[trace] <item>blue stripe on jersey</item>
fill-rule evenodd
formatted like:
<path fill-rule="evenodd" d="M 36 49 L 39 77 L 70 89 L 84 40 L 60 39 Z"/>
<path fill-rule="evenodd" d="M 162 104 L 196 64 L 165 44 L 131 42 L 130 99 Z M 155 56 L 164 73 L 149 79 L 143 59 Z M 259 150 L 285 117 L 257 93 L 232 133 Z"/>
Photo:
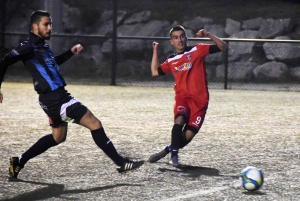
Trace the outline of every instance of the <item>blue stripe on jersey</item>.
<path fill-rule="evenodd" d="M 50 87 L 52 91 L 62 86 L 64 86 L 64 81 L 59 72 L 58 71 L 59 68 L 55 62 L 52 51 L 48 48 L 45 48 L 46 51 L 42 54 L 43 59 L 45 66 L 41 63 L 41 61 L 36 60 L 32 60 L 32 61 L 34 65 L 44 79 L 46 80 Z M 34 46 L 34 50 L 37 51 L 39 51 L 37 46 Z M 52 76 L 48 74 L 51 72 Z M 49 58 L 50 55 L 50 60 Z M 53 77 L 53 81 L 52 79 Z"/>
<path fill-rule="evenodd" d="M 56 63 L 52 65 L 54 65 L 57 67 L 53 67 L 50 63 L 50 65 L 47 65 L 49 69 L 54 77 L 54 80 L 51 81 L 53 82 L 58 86 L 63 86 L 63 81 L 60 73 L 59 72 L 58 68 L 59 70 L 59 68 Z M 54 62 L 56 61 L 53 58 Z"/>
<path fill-rule="evenodd" d="M 33 65 L 34 64 L 41 75 L 47 82 L 51 88 L 52 91 L 56 89 L 61 86 L 63 86 L 61 82 L 60 85 L 58 82 L 54 82 L 51 78 L 49 74 L 47 73 L 45 68 L 37 61 L 35 61 L 37 60 L 33 61 Z"/>

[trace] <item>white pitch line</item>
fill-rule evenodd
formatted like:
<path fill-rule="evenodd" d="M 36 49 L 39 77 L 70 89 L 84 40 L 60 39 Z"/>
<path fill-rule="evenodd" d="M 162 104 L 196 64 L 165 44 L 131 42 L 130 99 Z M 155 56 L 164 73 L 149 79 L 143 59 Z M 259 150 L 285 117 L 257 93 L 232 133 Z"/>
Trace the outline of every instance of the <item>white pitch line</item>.
<path fill-rule="evenodd" d="M 176 200 L 189 198 L 196 197 L 200 195 L 202 195 L 216 192 L 228 189 L 231 187 L 229 186 L 226 186 L 222 187 L 216 187 L 206 190 L 199 191 L 192 193 L 188 193 L 184 195 L 182 195 L 175 197 L 167 199 L 161 200 L 164 201 L 176 201 Z M 241 186 L 240 182 L 239 181 L 235 181 L 237 182 L 234 182 L 233 187 L 237 188 L 237 187 Z M 264 181 L 274 179 L 272 178 L 264 178 Z"/>
<path fill-rule="evenodd" d="M 199 191 L 194 193 L 190 193 L 185 195 L 181 195 L 176 197 L 171 198 L 162 200 L 163 201 L 176 201 L 176 200 L 189 198 L 196 197 L 200 195 L 202 195 L 216 192 L 228 189 L 229 187 L 230 186 L 227 186 L 223 187 L 217 187 L 206 190 Z"/>

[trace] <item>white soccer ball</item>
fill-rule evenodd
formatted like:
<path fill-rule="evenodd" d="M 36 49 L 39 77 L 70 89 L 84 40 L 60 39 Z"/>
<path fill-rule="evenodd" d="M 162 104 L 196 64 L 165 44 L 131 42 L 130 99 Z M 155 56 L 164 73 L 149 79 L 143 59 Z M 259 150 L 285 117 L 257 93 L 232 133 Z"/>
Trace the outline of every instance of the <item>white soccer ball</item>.
<path fill-rule="evenodd" d="M 254 191 L 259 190 L 262 186 L 264 182 L 264 178 L 262 170 L 259 169 L 255 167 L 249 166 L 247 167 L 241 171 L 240 176 L 241 181 L 243 188 L 249 191 Z"/>

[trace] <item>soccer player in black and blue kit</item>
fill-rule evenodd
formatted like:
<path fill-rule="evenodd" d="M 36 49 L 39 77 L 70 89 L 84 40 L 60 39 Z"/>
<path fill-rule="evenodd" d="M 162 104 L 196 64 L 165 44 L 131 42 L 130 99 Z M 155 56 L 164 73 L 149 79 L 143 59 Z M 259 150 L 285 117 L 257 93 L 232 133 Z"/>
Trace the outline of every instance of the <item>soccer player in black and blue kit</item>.
<path fill-rule="evenodd" d="M 74 46 L 68 51 L 58 56 L 54 56 L 48 45 L 45 41 L 50 39 L 52 28 L 52 22 L 49 12 L 38 10 L 31 14 L 31 31 L 27 40 L 20 43 L 18 47 L 8 53 L 0 62 L 0 88 L 6 71 L 9 66 L 18 61 L 22 61 L 32 77 L 35 91 L 39 94 L 39 104 L 47 115 L 49 119 L 50 126 L 52 127 L 52 133 L 40 138 L 35 144 L 22 154 L 18 156 L 10 158 L 9 174 L 16 179 L 20 171 L 29 160 L 41 154 L 51 147 L 53 147 L 65 141 L 67 134 L 68 122 L 72 122 L 83 126 L 90 129 L 93 138 L 98 147 L 102 149 L 109 158 L 118 166 L 116 171 L 121 172 L 135 169 L 141 166 L 144 162 L 142 161 L 130 160 L 119 155 L 113 144 L 107 136 L 99 119 L 96 118 L 91 111 L 67 92 L 65 88 L 66 84 L 60 72 L 59 65 L 66 61 L 75 54 L 81 53 L 83 47 L 79 44 Z M 0 103 L 2 103 L 3 97 L 0 90 Z"/>

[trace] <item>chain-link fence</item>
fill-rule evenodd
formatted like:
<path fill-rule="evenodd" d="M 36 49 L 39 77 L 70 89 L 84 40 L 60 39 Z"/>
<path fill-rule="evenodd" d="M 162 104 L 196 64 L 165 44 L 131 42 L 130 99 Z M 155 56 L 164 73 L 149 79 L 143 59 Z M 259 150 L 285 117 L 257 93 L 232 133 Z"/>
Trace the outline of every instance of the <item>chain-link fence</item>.
<path fill-rule="evenodd" d="M 47 0 L 43 1 L 33 1 L 32 9 L 43 7 L 51 10 L 53 18 L 53 28 L 58 32 L 53 32 L 51 40 L 47 41 L 56 56 L 78 43 L 82 44 L 85 48 L 83 52 L 62 65 L 61 70 L 69 83 L 99 84 L 103 85 L 158 86 L 173 86 L 173 75 L 168 75 L 152 79 L 150 69 L 152 54 L 152 41 L 160 42 L 159 55 L 160 64 L 174 51 L 169 41 L 168 32 L 172 24 L 167 21 L 153 19 L 146 23 L 142 20 L 148 16 L 148 11 L 143 12 L 138 18 L 125 18 L 125 12 L 118 10 L 124 7 L 123 3 L 119 1 L 119 9 L 115 0 L 106 5 L 104 1 L 89 1 L 87 8 L 81 1 L 55 0 L 57 1 Z M 292 91 L 300 91 L 300 41 L 282 37 L 278 39 L 245 39 L 223 38 L 229 45 L 228 51 L 224 53 L 218 53 L 207 56 L 206 63 L 209 87 L 219 89 L 279 90 Z M 23 33 L 12 31 L 5 31 L 4 1 L 0 1 L 1 12 L 0 19 L 0 46 L 2 56 L 17 46 L 19 42 L 26 39 L 28 33 L 24 33 L 24 29 L 28 24 L 20 22 L 20 29 Z M 31 77 L 20 62 L 10 67 L 5 78 L 6 81 L 30 81 Z M 210 39 L 191 38 L 193 30 L 188 29 L 189 46 L 198 43 L 211 43 Z M 160 1 L 153 0 L 143 2 L 144 6 L 141 10 L 147 9 L 150 5 L 161 5 Z M 148 26 L 152 26 L 150 30 L 156 33 L 142 32 L 137 36 L 138 28 L 143 29 Z M 89 18 L 98 13 L 99 21 L 91 26 Z M 131 26 L 134 20 L 140 21 L 139 25 Z M 108 8 L 113 9 L 111 13 L 112 18 L 108 17 L 110 11 L 106 12 Z M 167 37 L 155 37 L 162 34 Z M 100 17 L 99 8 L 103 9 Z M 7 9 L 12 7 L 6 5 Z"/>
<path fill-rule="evenodd" d="M 150 69 L 152 54 L 152 41 L 160 42 L 159 54 L 161 64 L 174 50 L 171 45 L 168 37 L 117 37 L 116 44 L 117 45 L 115 58 L 116 62 L 112 64 L 112 40 L 110 37 L 95 35 L 75 35 L 57 34 L 52 36 L 52 46 L 56 46 L 56 55 L 68 49 L 76 43 L 82 44 L 85 48 L 83 53 L 71 59 L 61 66 L 61 70 L 69 82 L 89 84 L 111 84 L 113 80 L 117 85 L 138 86 L 173 86 L 173 77 L 168 75 L 157 78 L 152 78 Z M 224 53 L 218 53 L 207 56 L 205 61 L 206 63 L 209 87 L 219 89 L 238 89 L 261 90 L 271 90 L 300 91 L 300 55 L 299 51 L 300 41 L 288 40 L 237 39 L 223 38 L 229 45 L 228 51 Z M 21 63 L 17 63 L 8 70 L 7 80 L 25 80 L 30 77 Z M 6 40 L 15 41 L 15 44 L 26 37 L 26 33 L 20 34 L 6 33 Z M 189 38 L 189 46 L 198 43 L 211 43 L 210 39 Z M 112 74 L 112 69 L 115 65 L 115 73 Z"/>

